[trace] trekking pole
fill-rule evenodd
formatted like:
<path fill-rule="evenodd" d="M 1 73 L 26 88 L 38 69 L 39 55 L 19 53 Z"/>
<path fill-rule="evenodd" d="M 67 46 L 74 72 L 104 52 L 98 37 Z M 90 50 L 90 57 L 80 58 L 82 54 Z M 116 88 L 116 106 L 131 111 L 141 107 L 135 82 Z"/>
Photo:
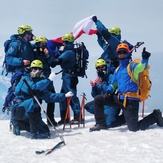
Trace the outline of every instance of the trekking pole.
<path fill-rule="evenodd" d="M 59 133 L 58 131 L 53 124 L 47 115 L 46 111 L 44 109 L 41 105 L 38 99 L 33 93 L 32 89 L 31 89 L 29 84 L 28 83 L 24 78 L 23 80 L 27 86 L 30 94 L 32 95 L 35 100 L 38 104 L 41 109 L 45 114 L 48 120 L 55 130 L 60 139 L 61 139 L 63 145 L 64 144 L 65 146 L 65 142 L 63 138 Z"/>
<path fill-rule="evenodd" d="M 134 51 L 134 49 L 136 53 L 136 48 L 139 48 L 142 44 L 143 46 L 144 42 L 137 42 L 135 46 L 130 50 L 130 53 Z"/>
<path fill-rule="evenodd" d="M 80 108 L 79 121 L 78 127 L 80 127 L 80 124 L 83 119 L 83 127 L 85 127 L 85 111 L 84 107 L 85 103 L 85 100 L 88 100 L 86 98 L 86 94 L 84 93 L 80 96 L 82 96 L 82 100 Z"/>
<path fill-rule="evenodd" d="M 63 129 L 64 131 L 65 127 L 67 119 L 68 119 L 70 126 L 71 129 L 70 115 L 70 105 L 71 97 L 68 97 L 67 100 L 67 108 L 65 117 L 64 122 Z"/>

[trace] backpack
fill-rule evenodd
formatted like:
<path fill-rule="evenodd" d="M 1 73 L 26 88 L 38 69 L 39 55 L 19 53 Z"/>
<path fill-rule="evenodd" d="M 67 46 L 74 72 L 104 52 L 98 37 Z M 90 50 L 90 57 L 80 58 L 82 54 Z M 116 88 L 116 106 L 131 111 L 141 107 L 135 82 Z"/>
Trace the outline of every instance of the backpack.
<path fill-rule="evenodd" d="M 13 76 L 12 74 L 11 81 L 10 80 L 11 84 L 11 85 L 8 90 L 7 94 L 5 98 L 5 101 L 3 105 L 3 108 L 2 109 L 4 113 L 6 109 L 8 110 L 10 106 L 12 106 L 14 104 L 14 100 L 16 96 L 15 95 L 15 88 L 18 83 L 20 80 L 23 74 L 23 73 L 19 71 L 20 72 L 16 72 Z"/>
<path fill-rule="evenodd" d="M 21 41 L 17 38 L 18 39 L 14 38 L 16 39 L 10 39 L 5 41 L 4 46 L 5 57 L 4 58 L 3 64 L 2 68 L 3 66 L 2 74 L 2 76 L 5 70 L 6 72 L 5 76 L 9 75 L 7 74 L 10 73 L 14 73 L 15 71 L 15 66 L 9 65 L 6 61 L 6 54 L 9 48 L 11 42 L 16 42 L 14 41 L 18 42 L 19 46 L 18 44 L 18 54 L 16 55 L 20 55 L 21 51 Z"/>
<path fill-rule="evenodd" d="M 138 90 L 138 96 L 139 94 L 140 102 L 141 102 L 145 101 L 150 95 L 149 95 L 151 88 L 152 82 L 150 81 L 149 72 L 150 67 L 148 64 L 148 67 L 143 71 L 139 74 L 139 79 L 137 82 L 134 78 L 132 74 L 132 70 L 130 68 L 130 64 L 134 62 L 135 63 L 140 63 L 141 61 L 140 59 L 136 59 L 131 62 L 130 63 L 127 67 L 127 70 L 129 75 L 133 81 L 137 84 L 139 89 Z M 134 63 L 133 66 L 134 68 Z"/>
<path fill-rule="evenodd" d="M 89 54 L 89 53 L 85 46 L 83 42 L 79 43 L 76 43 L 74 49 L 76 56 L 76 62 L 75 69 L 73 73 L 74 74 L 79 77 L 86 77 L 87 79 L 86 70 L 87 70 L 89 61 L 88 62 Z"/>

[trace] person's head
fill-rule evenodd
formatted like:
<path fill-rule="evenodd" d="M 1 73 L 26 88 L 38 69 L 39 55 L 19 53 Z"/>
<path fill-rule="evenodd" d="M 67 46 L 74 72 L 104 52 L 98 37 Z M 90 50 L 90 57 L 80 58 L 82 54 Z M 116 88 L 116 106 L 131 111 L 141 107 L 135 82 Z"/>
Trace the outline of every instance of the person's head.
<path fill-rule="evenodd" d="M 122 43 L 118 45 L 116 49 L 116 54 L 117 52 L 118 58 L 119 60 L 123 60 L 127 58 L 127 59 L 131 59 L 131 55 L 130 52 L 129 47 L 126 43 Z"/>
<path fill-rule="evenodd" d="M 115 26 L 114 26 L 112 27 L 108 30 L 111 34 L 112 34 L 117 38 L 119 39 L 117 40 L 121 40 L 121 29 L 119 27 Z"/>
<path fill-rule="evenodd" d="M 27 41 L 31 41 L 35 39 L 35 37 L 32 33 L 33 29 L 28 25 L 25 24 L 18 27 L 18 34 L 25 38 Z"/>
<path fill-rule="evenodd" d="M 73 34 L 69 33 L 67 34 L 65 34 L 62 38 L 63 44 L 65 47 L 70 45 L 69 44 L 71 45 L 71 43 L 72 45 L 74 41 L 74 37 Z"/>
<path fill-rule="evenodd" d="M 73 43 L 74 41 L 74 37 L 70 32 L 69 34 L 65 34 L 62 38 L 62 41 L 65 42 L 69 42 Z"/>
<path fill-rule="evenodd" d="M 42 36 L 38 36 L 38 38 L 37 36 L 35 40 L 36 46 L 40 49 L 38 50 L 43 51 L 43 49 L 47 47 L 47 41 L 46 37 Z"/>
<path fill-rule="evenodd" d="M 99 77 L 103 78 L 105 75 L 107 71 L 107 65 L 105 60 L 101 58 L 100 58 L 96 60 L 95 65 L 96 70 Z"/>
<path fill-rule="evenodd" d="M 32 79 L 33 78 L 42 78 L 43 74 L 43 63 L 39 60 L 33 60 L 30 65 L 31 71 L 30 75 Z"/>

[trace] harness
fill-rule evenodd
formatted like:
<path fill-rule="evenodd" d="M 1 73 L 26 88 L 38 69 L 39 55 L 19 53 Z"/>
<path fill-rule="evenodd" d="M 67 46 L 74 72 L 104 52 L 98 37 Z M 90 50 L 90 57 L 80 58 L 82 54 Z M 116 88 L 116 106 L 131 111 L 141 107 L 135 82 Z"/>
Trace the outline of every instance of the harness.
<path fill-rule="evenodd" d="M 118 92 L 118 102 L 119 100 L 120 95 L 123 95 L 124 97 L 123 103 L 124 109 L 126 106 L 128 96 L 130 98 L 139 98 L 139 96 L 138 92 L 125 92 L 127 93 Z"/>

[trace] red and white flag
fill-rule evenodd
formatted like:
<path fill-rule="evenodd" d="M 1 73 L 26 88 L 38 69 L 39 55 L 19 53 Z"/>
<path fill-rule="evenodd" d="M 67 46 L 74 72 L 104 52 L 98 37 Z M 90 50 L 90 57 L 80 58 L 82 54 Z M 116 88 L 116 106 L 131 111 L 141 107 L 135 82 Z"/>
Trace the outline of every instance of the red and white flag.
<path fill-rule="evenodd" d="M 81 36 L 82 34 L 93 35 L 91 34 L 96 34 L 97 32 L 97 30 L 95 29 L 91 29 L 94 23 L 92 19 L 92 16 L 90 16 L 86 18 L 81 20 L 78 22 L 77 22 L 72 31 L 73 32 L 69 32 L 73 34 L 75 40 Z M 62 43 L 62 37 L 58 37 L 60 38 L 52 39 L 51 40 L 51 41 L 56 42 Z"/>
<path fill-rule="evenodd" d="M 92 19 L 92 16 L 90 16 L 86 18 L 81 20 L 82 21 L 77 22 L 73 29 L 72 33 L 75 39 L 79 38 L 82 34 L 93 35 L 91 34 L 96 34 L 97 32 L 97 30 L 95 30 L 91 29 L 94 23 Z"/>

